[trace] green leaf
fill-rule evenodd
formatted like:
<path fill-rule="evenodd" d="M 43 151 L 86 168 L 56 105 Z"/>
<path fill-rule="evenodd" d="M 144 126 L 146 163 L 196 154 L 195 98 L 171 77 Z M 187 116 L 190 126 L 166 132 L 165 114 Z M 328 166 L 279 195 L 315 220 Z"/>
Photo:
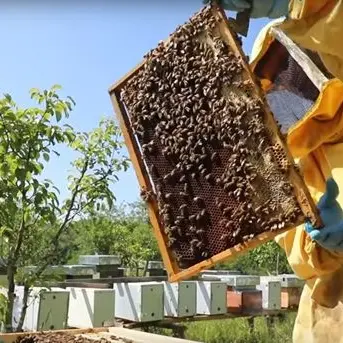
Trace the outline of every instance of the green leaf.
<path fill-rule="evenodd" d="M 76 103 L 72 97 L 68 96 L 66 97 L 72 102 L 75 107 Z"/>
<path fill-rule="evenodd" d="M 3 173 L 3 174 L 7 174 L 10 170 L 9 165 L 6 163 L 2 163 L 0 166 L 1 170 Z"/>
<path fill-rule="evenodd" d="M 31 218 L 31 213 L 29 211 L 25 211 L 27 212 L 24 212 L 24 220 L 27 224 L 30 220 Z"/>
<path fill-rule="evenodd" d="M 33 96 L 40 93 L 40 90 L 37 88 L 33 88 L 30 90 L 30 94 L 32 98 Z"/>
<path fill-rule="evenodd" d="M 62 117 L 62 113 L 60 111 L 56 111 L 55 115 L 56 113 L 56 119 L 58 123 L 60 121 Z"/>
<path fill-rule="evenodd" d="M 47 153 L 43 153 L 43 157 L 46 162 L 49 162 L 50 158 L 50 155 Z"/>
<path fill-rule="evenodd" d="M 12 102 L 12 98 L 9 94 L 5 93 L 7 94 L 4 94 L 5 99 L 9 102 Z"/>
<path fill-rule="evenodd" d="M 54 92 L 55 92 L 62 89 L 62 86 L 58 84 L 54 84 L 51 88 L 51 91 Z"/>
<path fill-rule="evenodd" d="M 23 180 L 25 177 L 25 173 L 26 175 L 25 169 L 17 168 L 15 171 L 15 175 L 19 180 Z"/>
<path fill-rule="evenodd" d="M 53 189 L 59 194 L 60 194 L 60 190 L 55 186 L 53 186 Z"/>

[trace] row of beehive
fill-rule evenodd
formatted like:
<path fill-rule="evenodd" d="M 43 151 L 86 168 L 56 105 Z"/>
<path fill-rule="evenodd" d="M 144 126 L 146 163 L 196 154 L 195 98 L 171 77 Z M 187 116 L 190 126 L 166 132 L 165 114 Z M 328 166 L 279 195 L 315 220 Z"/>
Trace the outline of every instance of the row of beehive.
<path fill-rule="evenodd" d="M 61 329 L 68 327 L 84 328 L 99 327 L 107 324 L 113 325 L 114 317 L 134 322 L 150 322 L 162 320 L 166 317 L 193 317 L 199 315 L 223 315 L 229 312 L 272 310 L 277 310 L 298 305 L 302 285 L 267 277 L 260 277 L 233 275 L 226 277 L 222 275 L 219 281 L 188 281 L 177 283 L 162 282 L 120 283 L 114 284 L 113 289 L 75 288 L 53 288 L 49 290 L 41 288 L 34 288 L 30 295 L 29 304 L 24 324 L 24 331 L 38 330 Z M 23 287 L 17 287 L 16 292 L 15 310 L 13 316 L 13 324 L 15 328 L 20 315 L 23 293 Z"/>

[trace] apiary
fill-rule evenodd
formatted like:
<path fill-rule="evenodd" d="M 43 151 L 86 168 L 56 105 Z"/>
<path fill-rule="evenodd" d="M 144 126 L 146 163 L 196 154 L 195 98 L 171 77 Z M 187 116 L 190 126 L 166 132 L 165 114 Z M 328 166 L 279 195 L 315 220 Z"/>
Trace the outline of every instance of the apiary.
<path fill-rule="evenodd" d="M 141 189 L 142 198 L 148 203 L 150 217 L 170 281 L 178 281 L 191 277 L 221 261 L 232 258 L 273 238 L 282 231 L 293 228 L 308 219 L 314 226 L 321 226 L 316 208 L 300 174 L 283 140 L 279 129 L 251 72 L 236 36 L 230 27 L 224 12 L 214 4 L 204 8 L 146 55 L 142 63 L 125 77 L 110 88 L 110 94 Z"/>

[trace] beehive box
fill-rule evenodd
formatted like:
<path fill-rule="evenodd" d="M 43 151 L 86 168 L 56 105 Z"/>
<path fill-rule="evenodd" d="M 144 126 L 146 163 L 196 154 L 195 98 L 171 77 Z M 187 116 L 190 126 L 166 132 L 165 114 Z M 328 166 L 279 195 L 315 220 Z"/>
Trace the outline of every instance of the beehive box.
<path fill-rule="evenodd" d="M 163 282 L 164 288 L 164 315 L 167 317 L 190 317 L 196 315 L 197 295 L 197 284 L 194 282 L 186 282 L 175 283 Z"/>
<path fill-rule="evenodd" d="M 279 129 L 262 96 L 262 92 L 255 81 L 235 35 L 231 30 L 224 12 L 216 6 L 204 8 L 147 55 L 142 63 L 108 90 L 110 94 L 142 191 L 142 196 L 149 204 L 149 214 L 170 281 L 186 279 L 224 260 L 231 258 L 274 238 L 276 234 L 303 223 L 306 217 L 313 225 L 320 226 L 318 214 L 310 195 L 281 137 Z"/>
<path fill-rule="evenodd" d="M 290 287 L 288 288 L 282 288 L 281 291 L 281 308 L 286 309 L 288 309 L 297 308 L 299 305 L 301 297 L 302 289 L 297 287 Z"/>
<path fill-rule="evenodd" d="M 164 317 L 164 288 L 163 284 L 156 282 L 138 282 L 136 283 L 114 283 L 113 287 L 115 291 L 115 317 L 117 318 L 135 322 L 152 322 L 162 320 Z"/>
<path fill-rule="evenodd" d="M 197 302 L 197 306 L 196 310 L 198 315 L 222 315 L 227 313 L 227 286 L 225 282 L 215 281 L 197 281 L 196 283 L 197 287 L 197 297 L 196 295 Z"/>
<path fill-rule="evenodd" d="M 30 290 L 28 301 L 28 306 L 23 325 L 23 330 L 28 331 L 62 329 L 66 328 L 67 324 L 69 299 L 69 292 L 64 289 L 53 287 L 49 289 L 42 287 L 35 287 Z M 12 326 L 17 327 L 21 313 L 23 304 L 24 288 L 23 286 L 16 286 L 14 306 L 12 321 Z"/>
<path fill-rule="evenodd" d="M 250 313 L 254 312 L 258 312 L 262 310 L 262 291 L 252 289 L 240 290 L 235 290 L 228 288 L 227 293 L 227 306 L 228 312 L 233 313 L 238 313 L 246 311 Z"/>
<path fill-rule="evenodd" d="M 257 286 L 257 289 L 262 291 L 262 308 L 268 310 L 280 310 L 281 308 L 281 284 L 279 281 L 261 280 L 261 284 Z"/>
<path fill-rule="evenodd" d="M 82 288 L 67 287 L 66 289 L 70 292 L 69 300 L 68 319 L 68 327 L 79 328 L 91 328 L 104 326 L 106 322 L 115 319 L 115 291 L 108 289 Z"/>

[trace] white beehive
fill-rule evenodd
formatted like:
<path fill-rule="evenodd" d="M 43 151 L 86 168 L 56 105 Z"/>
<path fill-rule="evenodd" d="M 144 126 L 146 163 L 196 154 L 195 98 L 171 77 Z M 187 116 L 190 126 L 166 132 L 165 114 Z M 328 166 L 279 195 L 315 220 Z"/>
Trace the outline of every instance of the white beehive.
<path fill-rule="evenodd" d="M 260 277 L 259 276 L 247 275 L 219 275 L 220 281 L 224 282 L 229 286 L 234 288 L 235 289 L 255 289 L 257 285 L 259 285 L 260 281 Z"/>
<path fill-rule="evenodd" d="M 50 330 L 65 329 L 67 325 L 69 294 L 67 290 L 59 288 L 53 288 L 49 289 L 45 288 L 35 287 L 30 290 L 28 301 L 28 306 L 23 326 L 23 331 L 33 331 Z M 13 327 L 17 327 L 22 310 L 24 290 L 24 286 L 17 286 L 15 290 L 16 295 L 14 303 L 13 319 L 12 322 Z"/>
<path fill-rule="evenodd" d="M 190 317 L 196 315 L 196 284 L 193 282 L 186 282 L 175 283 L 163 282 L 164 288 L 164 315 L 170 317 Z"/>
<path fill-rule="evenodd" d="M 121 259 L 119 256 L 115 255 L 80 255 L 79 258 L 79 264 L 81 265 L 85 265 L 96 266 L 105 265 L 120 266 L 121 264 Z"/>
<path fill-rule="evenodd" d="M 215 281 L 196 281 L 197 289 L 197 314 L 206 315 L 216 315 L 223 314 L 227 313 L 227 285 L 225 282 Z"/>
<path fill-rule="evenodd" d="M 115 317 L 128 320 L 135 322 L 149 322 L 161 320 L 164 318 L 164 310 L 163 306 L 164 300 L 164 287 L 162 283 L 150 282 L 142 282 L 138 283 L 117 283 L 113 285 L 115 292 L 116 299 L 115 300 Z"/>
<path fill-rule="evenodd" d="M 103 327 L 105 323 L 114 319 L 115 297 L 115 291 L 111 289 L 78 288 L 66 288 L 70 291 L 68 318 L 68 327 L 83 328 Z"/>
<path fill-rule="evenodd" d="M 256 288 L 262 291 L 262 308 L 268 310 L 277 310 L 281 309 L 281 283 L 278 281 L 270 281 L 267 279 L 262 279 L 261 277 L 261 280 L 260 285 Z"/>
<path fill-rule="evenodd" d="M 306 281 L 302 280 L 295 275 L 293 274 L 280 274 L 282 275 L 272 276 L 265 276 L 261 277 L 261 280 L 278 281 L 282 282 L 281 283 L 281 287 L 284 288 L 301 288 L 304 286 L 305 282 Z"/>

